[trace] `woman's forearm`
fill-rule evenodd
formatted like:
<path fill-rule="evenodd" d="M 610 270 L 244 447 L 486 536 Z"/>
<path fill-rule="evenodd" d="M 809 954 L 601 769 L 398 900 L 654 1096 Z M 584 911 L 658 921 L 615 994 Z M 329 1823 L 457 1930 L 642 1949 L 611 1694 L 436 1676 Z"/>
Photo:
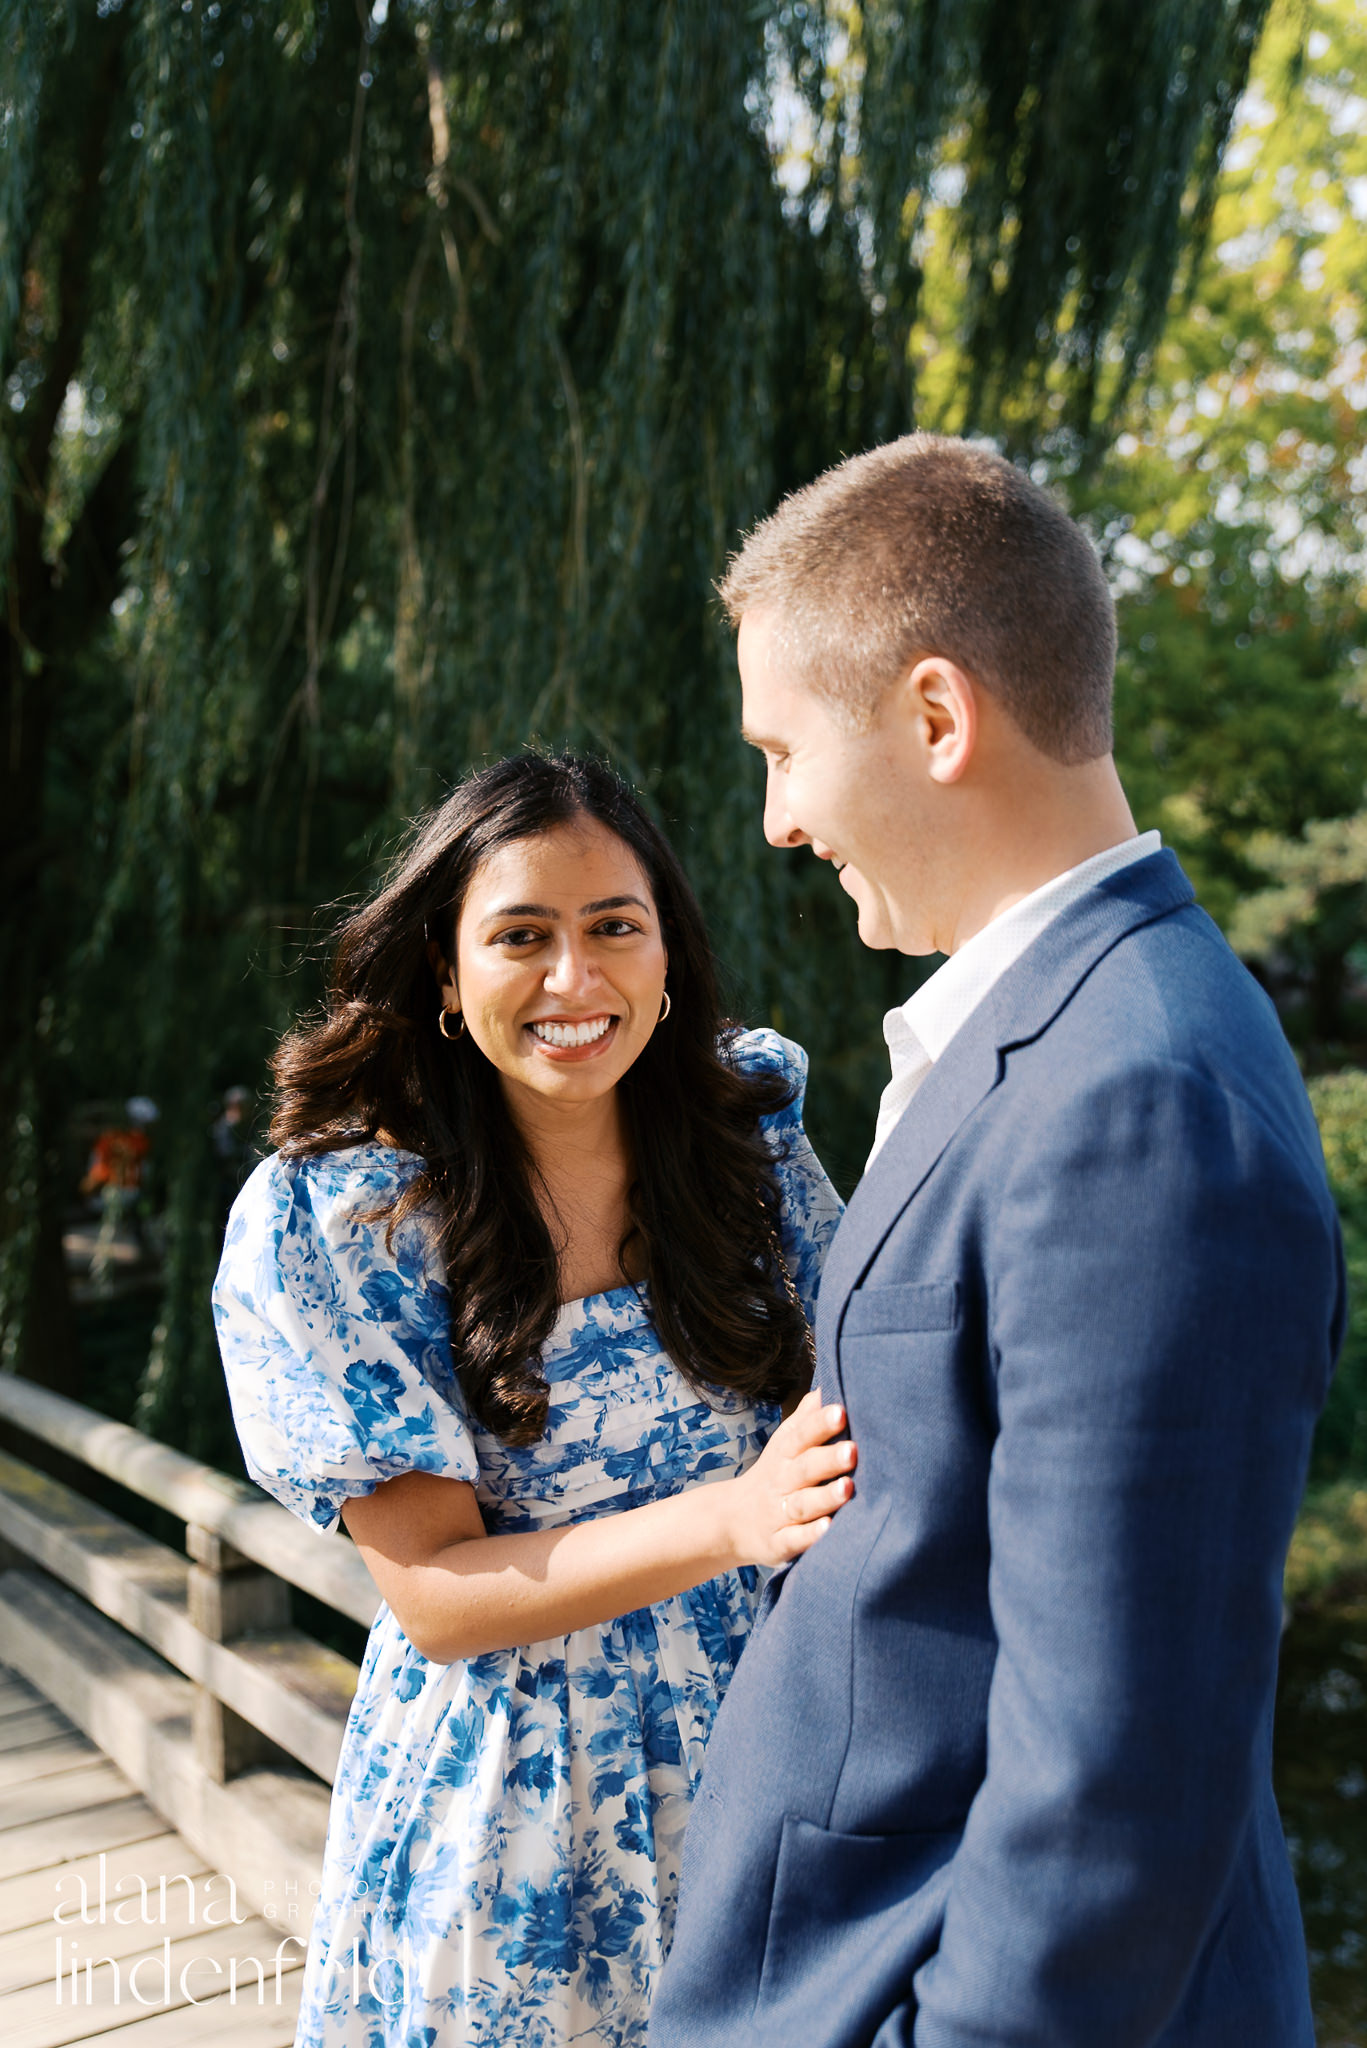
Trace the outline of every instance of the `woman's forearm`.
<path fill-rule="evenodd" d="M 486 1535 L 473 1485 L 414 1471 L 344 1504 L 345 1522 L 382 1596 L 415 1647 L 434 1662 L 446 1663 L 559 1637 L 663 1600 L 741 1565 L 788 1563 L 818 1539 L 853 1489 L 856 1447 L 834 1435 L 844 1427 L 844 1411 L 810 1394 L 776 1430 L 758 1460 L 739 1476 L 696 1482 L 681 1494 L 551 1530 Z"/>
<path fill-rule="evenodd" d="M 741 1564 L 728 1512 L 734 1480 L 695 1485 L 680 1495 L 551 1530 L 466 1537 L 448 1544 L 426 1562 L 406 1567 L 400 1599 L 389 1602 L 413 1645 L 434 1662 L 447 1663 L 568 1634 L 662 1600 Z"/>

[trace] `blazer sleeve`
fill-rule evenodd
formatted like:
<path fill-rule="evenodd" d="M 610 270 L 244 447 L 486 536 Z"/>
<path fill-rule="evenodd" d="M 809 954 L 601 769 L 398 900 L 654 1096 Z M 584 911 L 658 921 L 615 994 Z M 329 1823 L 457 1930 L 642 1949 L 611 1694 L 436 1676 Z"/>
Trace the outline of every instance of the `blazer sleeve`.
<path fill-rule="evenodd" d="M 987 1335 L 999 1424 L 989 1478 L 990 1598 L 999 1647 L 988 1707 L 987 1770 L 951 1866 L 940 1948 L 915 1976 L 916 1999 L 880 2028 L 875 2048 L 977 2048 L 1009 2040 L 1015 2048 L 1142 2048 L 1158 2039 L 1212 1924 L 1268 1763 L 1285 1557 L 1332 1361 L 1342 1293 L 1341 1249 L 1329 1196 L 1253 1106 L 1188 1070 L 1158 1067 L 1081 1090 L 1042 1141 L 1016 1147 L 986 1239 Z"/>

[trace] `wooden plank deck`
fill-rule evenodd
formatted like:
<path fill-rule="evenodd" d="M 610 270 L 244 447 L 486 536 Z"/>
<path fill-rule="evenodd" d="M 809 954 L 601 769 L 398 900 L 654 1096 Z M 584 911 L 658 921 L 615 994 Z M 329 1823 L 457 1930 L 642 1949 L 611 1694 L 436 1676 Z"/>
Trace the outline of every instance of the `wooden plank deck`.
<path fill-rule="evenodd" d="M 304 1950 L 286 1923 L 249 1915 L 233 1896 L 230 1885 L 177 1835 L 115 1765 L 24 1678 L 0 1664 L 0 2039 L 7 2048 L 55 2048 L 103 2043 L 132 2048 L 292 2048 Z"/>

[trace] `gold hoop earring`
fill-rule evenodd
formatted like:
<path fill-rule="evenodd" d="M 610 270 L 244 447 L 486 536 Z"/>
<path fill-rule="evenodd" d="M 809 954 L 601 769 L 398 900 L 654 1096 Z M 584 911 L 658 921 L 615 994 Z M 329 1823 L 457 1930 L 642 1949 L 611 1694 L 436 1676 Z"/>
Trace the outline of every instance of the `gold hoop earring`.
<path fill-rule="evenodd" d="M 466 1027 L 463 1012 L 450 1010 L 443 1005 L 438 1012 L 438 1027 L 440 1034 L 450 1042 L 456 1042 L 465 1031 Z M 447 1020 L 454 1015 L 458 1021 L 458 1029 L 453 1032 L 447 1029 Z"/>
<path fill-rule="evenodd" d="M 664 1022 L 671 1013 L 672 1003 L 670 994 L 667 988 L 663 991 L 663 1005 L 656 1023 Z"/>

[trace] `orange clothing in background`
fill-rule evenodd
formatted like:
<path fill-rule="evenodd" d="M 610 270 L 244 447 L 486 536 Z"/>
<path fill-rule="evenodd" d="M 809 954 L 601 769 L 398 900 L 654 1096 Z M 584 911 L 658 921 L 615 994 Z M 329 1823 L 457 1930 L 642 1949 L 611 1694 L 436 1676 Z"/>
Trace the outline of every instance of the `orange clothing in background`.
<path fill-rule="evenodd" d="M 89 1194 L 104 1188 L 135 1189 L 140 1185 L 143 1164 L 149 1151 L 149 1139 L 144 1131 L 134 1128 L 103 1131 L 95 1140 L 87 1172 L 82 1182 L 82 1192 Z"/>

